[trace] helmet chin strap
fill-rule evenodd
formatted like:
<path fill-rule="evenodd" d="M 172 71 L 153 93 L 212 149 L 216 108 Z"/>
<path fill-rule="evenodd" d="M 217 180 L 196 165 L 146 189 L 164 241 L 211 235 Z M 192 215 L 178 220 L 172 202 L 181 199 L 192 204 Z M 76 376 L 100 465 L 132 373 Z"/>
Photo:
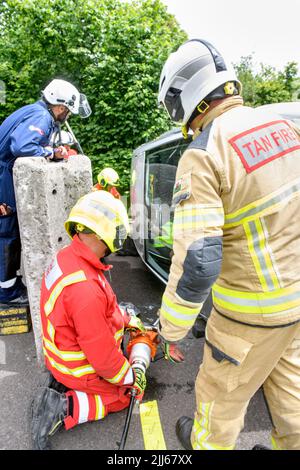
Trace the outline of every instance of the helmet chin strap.
<path fill-rule="evenodd" d="M 218 105 L 221 101 L 231 96 L 239 95 L 239 88 L 237 84 L 233 81 L 229 81 L 214 90 L 204 99 L 197 105 L 191 116 L 186 124 L 181 128 L 184 139 L 188 139 L 188 133 L 190 125 L 195 118 L 199 116 L 203 116 L 209 109 L 214 107 Z"/>
<path fill-rule="evenodd" d="M 208 104 L 205 100 L 202 100 L 198 105 L 192 114 L 188 122 L 181 128 L 183 136 L 185 140 L 188 138 L 188 132 L 190 128 L 190 126 L 194 119 L 195 119 L 199 116 L 204 116 L 204 114 L 208 111 L 211 106 L 209 102 Z"/>
<path fill-rule="evenodd" d="M 189 126 L 186 124 L 182 126 L 181 129 L 182 134 L 184 139 L 187 140 L 188 138 L 188 134 Z"/>

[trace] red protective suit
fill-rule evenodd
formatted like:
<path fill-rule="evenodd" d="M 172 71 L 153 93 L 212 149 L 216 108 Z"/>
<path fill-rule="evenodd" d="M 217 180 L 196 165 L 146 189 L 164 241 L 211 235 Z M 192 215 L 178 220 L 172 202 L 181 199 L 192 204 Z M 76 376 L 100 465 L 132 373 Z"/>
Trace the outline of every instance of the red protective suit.
<path fill-rule="evenodd" d="M 129 400 L 124 394 L 126 390 L 133 382 L 133 373 L 129 363 L 121 351 L 120 346 L 129 317 L 118 306 L 114 292 L 102 272 L 111 268 L 103 265 L 96 256 L 76 235 L 69 246 L 61 250 L 51 264 L 43 277 L 41 295 L 41 313 L 43 333 L 43 341 L 46 365 L 58 382 L 63 383 L 66 387 L 91 394 L 99 394 L 104 405 L 111 404 L 119 400 L 123 402 Z"/>
<path fill-rule="evenodd" d="M 98 183 L 96 183 L 93 188 L 95 189 L 93 190 L 103 190 L 107 191 L 111 194 L 117 199 L 121 199 L 121 195 L 120 194 L 116 188 L 117 187 L 112 186 L 108 189 L 104 187 Z"/>

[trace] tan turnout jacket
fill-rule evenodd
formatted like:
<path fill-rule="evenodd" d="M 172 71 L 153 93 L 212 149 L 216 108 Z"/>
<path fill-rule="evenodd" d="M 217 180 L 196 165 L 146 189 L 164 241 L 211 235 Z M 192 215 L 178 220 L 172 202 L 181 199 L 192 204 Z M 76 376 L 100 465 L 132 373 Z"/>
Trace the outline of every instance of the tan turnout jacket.
<path fill-rule="evenodd" d="M 160 311 L 161 333 L 169 341 L 181 340 L 193 324 L 212 286 L 214 307 L 221 314 L 243 323 L 270 327 L 286 325 L 300 320 L 300 132 L 293 123 L 262 109 L 243 106 L 242 97 L 233 97 L 226 100 L 208 113 L 203 120 L 201 133 L 195 138 L 183 155 L 178 165 L 173 200 L 175 211 L 173 230 L 174 244 L 174 254 L 168 283 L 163 297 Z"/>

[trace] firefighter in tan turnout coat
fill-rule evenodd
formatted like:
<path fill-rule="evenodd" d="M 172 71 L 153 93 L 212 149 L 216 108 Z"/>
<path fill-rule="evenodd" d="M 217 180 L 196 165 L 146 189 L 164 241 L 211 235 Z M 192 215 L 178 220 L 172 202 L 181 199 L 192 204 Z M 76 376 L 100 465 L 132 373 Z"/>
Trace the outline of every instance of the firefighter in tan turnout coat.
<path fill-rule="evenodd" d="M 178 363 L 181 359 L 177 344 L 192 327 L 211 288 L 213 293 L 213 309 L 207 324 L 204 357 L 195 384 L 197 408 L 194 419 L 182 417 L 177 421 L 176 430 L 178 438 L 187 450 L 232 449 L 243 426 L 245 413 L 250 399 L 262 384 L 272 420 L 272 447 L 276 449 L 300 449 L 300 183 L 300 133 L 293 123 L 263 110 L 244 106 L 241 96 L 241 86 L 232 68 L 212 45 L 203 40 L 189 40 L 169 57 L 162 70 L 158 101 L 163 104 L 172 120 L 183 125 L 184 134 L 191 128 L 194 134 L 193 140 L 179 162 L 173 198 L 175 209 L 173 232 L 174 240 L 174 254 L 168 283 L 162 299 L 160 311 L 160 332 L 165 343 L 166 357 Z"/>

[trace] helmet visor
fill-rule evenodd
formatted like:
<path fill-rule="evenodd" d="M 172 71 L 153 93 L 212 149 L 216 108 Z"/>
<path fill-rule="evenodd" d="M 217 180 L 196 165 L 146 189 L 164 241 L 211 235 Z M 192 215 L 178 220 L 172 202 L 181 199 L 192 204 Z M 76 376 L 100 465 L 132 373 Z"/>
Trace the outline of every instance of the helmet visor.
<path fill-rule="evenodd" d="M 86 118 L 90 116 L 92 112 L 87 98 L 85 94 L 80 94 L 80 99 L 79 104 L 78 113 L 81 118 Z"/>
<path fill-rule="evenodd" d="M 184 110 L 182 106 L 181 97 L 180 97 L 182 90 L 172 87 L 170 87 L 166 95 L 163 103 L 171 119 L 175 122 L 182 122 L 184 115 Z"/>
<path fill-rule="evenodd" d="M 127 231 L 124 225 L 120 225 L 116 227 L 116 236 L 113 242 L 114 251 L 117 251 L 121 249 L 127 237 Z"/>

